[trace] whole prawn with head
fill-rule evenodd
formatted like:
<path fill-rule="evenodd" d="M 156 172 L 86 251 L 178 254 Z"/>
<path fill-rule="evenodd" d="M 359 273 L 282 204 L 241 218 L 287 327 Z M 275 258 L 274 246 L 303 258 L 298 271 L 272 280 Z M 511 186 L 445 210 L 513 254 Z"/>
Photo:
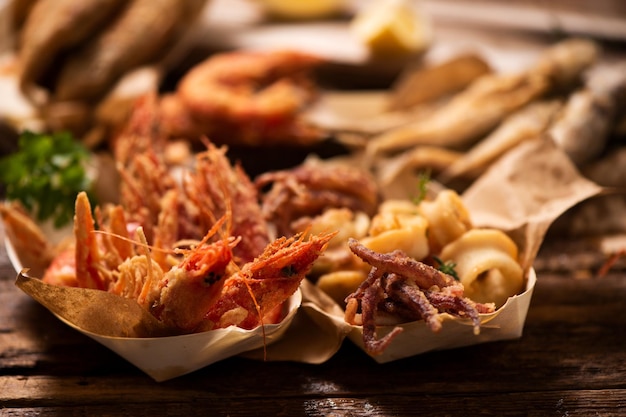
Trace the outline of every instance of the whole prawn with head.
<path fill-rule="evenodd" d="M 142 227 L 125 221 L 123 210 L 109 210 L 117 215 L 110 221 L 103 221 L 99 206 L 95 211 L 100 229 L 96 229 L 91 207 L 87 196 L 84 192 L 77 195 L 75 206 L 74 243 L 55 257 L 45 271 L 42 280 L 48 284 L 69 286 L 107 291 L 128 299 L 132 299 L 164 323 L 178 332 L 186 333 L 194 331 L 219 293 L 226 277 L 233 272 L 228 268 L 233 258 L 232 250 L 240 240 L 224 234 L 221 239 L 208 243 L 220 230 L 227 221 L 227 214 L 218 220 L 200 242 L 177 242 L 181 246 L 188 244 L 189 248 L 176 247 L 170 248 L 152 246 L 148 244 Z M 168 252 L 168 257 L 152 257 L 152 252 Z M 130 239 L 131 231 L 137 239 Z"/>
<path fill-rule="evenodd" d="M 306 240 L 304 234 L 276 240 L 269 244 L 260 256 L 240 267 L 235 264 L 232 249 L 239 243 L 240 238 L 225 237 L 213 243 L 206 243 L 224 222 L 223 217 L 199 244 L 191 249 L 178 251 L 184 255 L 179 264 L 161 274 L 156 263 L 152 265 L 149 254 L 143 257 L 130 259 L 120 267 L 120 279 L 140 287 L 138 302 L 163 323 L 181 333 L 189 333 L 236 326 L 250 330 L 260 325 L 278 323 L 283 318 L 282 305 L 295 292 L 335 233 L 313 236 Z"/>
<path fill-rule="evenodd" d="M 236 264 L 232 249 L 241 241 L 222 229 L 225 224 L 230 229 L 229 212 L 220 218 L 199 242 L 178 242 L 178 247 L 172 249 L 160 248 L 148 245 L 141 227 L 135 229 L 136 240 L 130 239 L 124 230 L 96 230 L 87 196 L 82 192 L 77 198 L 75 232 L 76 243 L 72 248 L 75 257 L 66 256 L 51 264 L 44 276 L 45 281 L 52 284 L 104 290 L 135 301 L 176 333 L 189 333 L 227 327 L 233 325 L 249 329 L 262 324 L 279 322 L 282 318 L 281 306 L 296 290 L 335 233 L 311 236 L 306 240 L 304 234 L 272 241 L 259 256 L 241 267 Z M 153 251 L 169 251 L 168 264 L 154 260 Z M 73 270 L 74 281 L 60 280 L 59 275 L 67 276 Z M 124 260 L 119 254 L 123 252 L 129 254 Z M 111 244 L 114 240 L 124 251 Z M 213 239 L 219 233 L 223 234 L 221 239 Z"/>

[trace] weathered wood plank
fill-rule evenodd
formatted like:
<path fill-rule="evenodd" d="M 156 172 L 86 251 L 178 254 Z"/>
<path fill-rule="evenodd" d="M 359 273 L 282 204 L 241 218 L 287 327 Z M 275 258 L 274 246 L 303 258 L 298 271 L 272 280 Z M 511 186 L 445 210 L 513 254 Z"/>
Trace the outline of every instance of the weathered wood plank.
<path fill-rule="evenodd" d="M 413 416 L 496 416 L 500 417 L 515 416 L 543 417 L 548 416 L 593 416 L 614 417 L 623 416 L 626 411 L 626 390 L 610 390 L 582 391 L 531 391 L 523 393 L 464 396 L 453 395 L 443 392 L 435 394 L 410 396 L 402 395 L 343 396 L 331 397 L 307 396 L 287 398 L 268 397 L 251 399 L 229 399 L 201 396 L 192 401 L 167 401 L 154 403 L 150 406 L 142 403 L 125 402 L 84 405 L 25 407 L 5 408 L 0 410 L 0 417 L 55 416 L 62 415 L 66 417 L 119 416 L 152 417 L 157 409 L 159 414 L 173 417 L 205 414 L 213 416 L 244 416 L 255 415 L 329 417 L 365 415 L 372 416 L 388 416 L 392 415 Z"/>

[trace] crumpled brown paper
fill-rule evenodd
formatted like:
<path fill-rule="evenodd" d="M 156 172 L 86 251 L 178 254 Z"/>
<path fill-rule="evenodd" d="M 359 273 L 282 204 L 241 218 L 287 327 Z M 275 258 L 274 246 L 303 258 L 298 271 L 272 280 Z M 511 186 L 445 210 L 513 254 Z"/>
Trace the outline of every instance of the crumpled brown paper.
<path fill-rule="evenodd" d="M 86 331 L 110 337 L 156 337 L 169 335 L 172 331 L 168 329 L 151 314 L 136 302 L 119 296 L 115 294 L 97 290 L 57 286 L 44 283 L 39 279 L 26 276 L 27 270 L 23 270 L 17 276 L 16 285 L 38 302 L 59 317 Z"/>
<path fill-rule="evenodd" d="M 463 200 L 472 215 L 472 220 L 477 227 L 492 227 L 509 232 L 521 248 L 521 266 L 526 270 L 531 266 L 542 243 L 546 232 L 552 223 L 568 209 L 580 202 L 598 194 L 603 190 L 600 186 L 582 176 L 564 152 L 547 137 L 541 137 L 535 140 L 523 143 L 504 156 L 470 187 L 463 195 Z"/>

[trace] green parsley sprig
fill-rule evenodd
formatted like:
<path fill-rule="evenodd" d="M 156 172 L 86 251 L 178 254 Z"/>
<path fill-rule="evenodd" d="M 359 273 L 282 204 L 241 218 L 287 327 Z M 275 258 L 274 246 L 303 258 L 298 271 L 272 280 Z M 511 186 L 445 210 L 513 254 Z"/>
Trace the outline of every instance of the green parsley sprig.
<path fill-rule="evenodd" d="M 423 171 L 419 173 L 418 179 L 418 183 L 417 188 L 418 193 L 413 199 L 413 204 L 418 205 L 426 198 L 428 191 L 428 184 L 431 178 L 431 175 L 429 170 Z"/>
<path fill-rule="evenodd" d="M 439 265 L 437 269 L 442 272 L 451 276 L 457 281 L 459 281 L 460 280 L 457 273 L 455 269 L 456 265 L 454 262 L 447 262 L 447 263 L 443 261 L 439 258 L 435 256 L 434 255 L 434 259 Z"/>
<path fill-rule="evenodd" d="M 75 197 L 81 191 L 90 191 L 91 185 L 85 167 L 90 155 L 89 151 L 69 133 L 40 134 L 24 130 L 18 141 L 19 151 L 0 159 L 0 179 L 6 187 L 6 199 L 22 202 L 24 207 L 32 213 L 37 221 L 53 220 L 54 226 L 58 228 L 68 224 L 73 217 Z"/>

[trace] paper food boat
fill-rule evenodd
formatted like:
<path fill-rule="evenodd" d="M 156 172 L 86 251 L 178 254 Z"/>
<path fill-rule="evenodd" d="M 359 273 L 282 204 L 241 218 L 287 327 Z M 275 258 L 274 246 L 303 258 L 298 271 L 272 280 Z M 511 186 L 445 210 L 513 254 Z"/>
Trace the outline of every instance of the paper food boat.
<path fill-rule="evenodd" d="M 158 334 L 164 330 L 153 316 L 135 302 L 104 291 L 56 286 L 44 283 L 40 279 L 27 276 L 20 272 L 16 281 L 16 285 L 38 302 L 47 308 L 64 323 L 110 349 L 159 382 L 174 378 L 194 371 L 224 359 L 252 350 L 263 349 L 281 338 L 293 320 L 302 300 L 301 291 L 297 290 L 287 301 L 284 306 L 284 318 L 280 323 L 261 326 L 251 330 L 246 330 L 235 326 L 198 333 L 172 336 L 148 337 L 137 337 L 128 335 Z M 9 239 L 5 239 L 7 253 L 12 264 L 17 271 L 22 271 L 22 265 Z"/>
<path fill-rule="evenodd" d="M 384 352 L 379 355 L 370 355 L 377 363 L 384 363 L 416 355 L 430 351 L 449 349 L 495 341 L 517 339 L 521 337 L 536 281 L 535 271 L 531 269 L 527 282 L 526 288 L 523 293 L 509 298 L 504 305 L 492 313 L 480 315 L 481 319 L 480 333 L 475 336 L 472 322 L 468 319 L 462 319 L 446 313 L 442 315 L 443 320 L 441 330 L 434 334 L 423 320 L 396 325 L 404 329 L 395 338 Z M 348 338 L 358 346 L 365 351 L 362 326 L 352 326 Z M 378 326 L 377 331 L 379 338 L 393 330 L 396 326 Z"/>
<path fill-rule="evenodd" d="M 285 304 L 285 317 L 280 323 L 261 326 L 251 330 L 245 330 L 234 326 L 198 333 L 172 336 L 150 337 L 127 337 L 118 333 L 131 329 L 140 334 L 147 331 L 154 332 L 149 321 L 142 321 L 142 312 L 149 313 L 134 302 L 103 291 L 54 286 L 44 283 L 37 278 L 32 278 L 19 274 L 16 283 L 21 289 L 47 308 L 64 323 L 110 349 L 140 369 L 158 382 L 174 378 L 194 371 L 221 360 L 255 349 L 262 349 L 280 339 L 290 325 L 302 300 L 301 291 L 296 291 Z M 100 307 L 102 302 L 108 302 L 111 306 L 105 311 Z M 63 299 L 72 300 L 70 305 L 63 304 Z M 99 305 L 95 310 L 92 305 Z"/>

